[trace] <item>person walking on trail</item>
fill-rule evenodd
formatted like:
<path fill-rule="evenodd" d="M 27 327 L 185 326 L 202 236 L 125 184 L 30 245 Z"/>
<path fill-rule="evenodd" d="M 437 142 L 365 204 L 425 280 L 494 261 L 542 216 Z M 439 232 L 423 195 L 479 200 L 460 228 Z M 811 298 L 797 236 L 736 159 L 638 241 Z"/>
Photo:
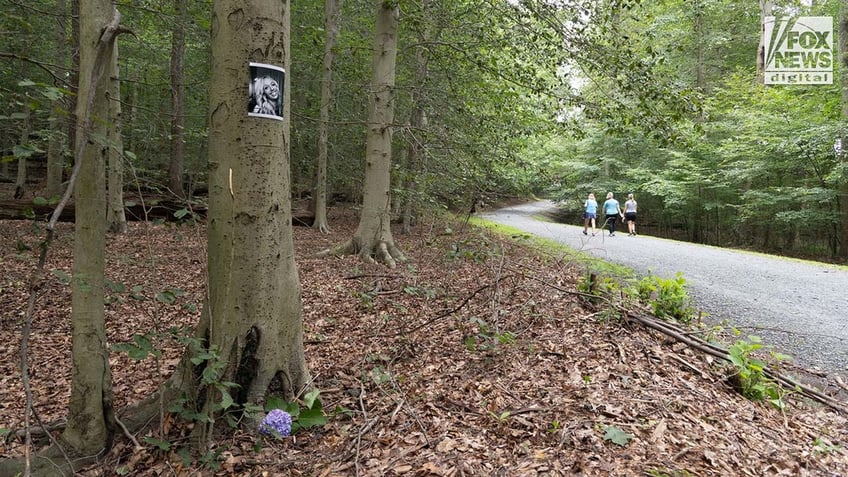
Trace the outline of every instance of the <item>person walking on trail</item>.
<path fill-rule="evenodd" d="M 608 192 L 606 196 L 606 200 L 603 205 L 603 209 L 605 214 L 605 224 L 609 230 L 609 236 L 615 236 L 616 221 L 619 216 L 623 218 L 624 216 L 621 210 L 619 202 L 614 198 L 614 194 L 612 192 Z"/>
<path fill-rule="evenodd" d="M 584 214 L 584 225 L 583 234 L 587 236 L 587 231 L 589 224 L 591 224 L 592 232 L 592 236 L 595 236 L 596 232 L 596 223 L 598 204 L 593 193 L 589 193 L 587 199 L 584 204 L 585 209 Z"/>
<path fill-rule="evenodd" d="M 628 196 L 628 200 L 625 202 L 624 215 L 624 220 L 628 227 L 629 236 L 636 236 L 636 234 L 637 201 L 634 198 L 634 196 L 631 192 Z"/>

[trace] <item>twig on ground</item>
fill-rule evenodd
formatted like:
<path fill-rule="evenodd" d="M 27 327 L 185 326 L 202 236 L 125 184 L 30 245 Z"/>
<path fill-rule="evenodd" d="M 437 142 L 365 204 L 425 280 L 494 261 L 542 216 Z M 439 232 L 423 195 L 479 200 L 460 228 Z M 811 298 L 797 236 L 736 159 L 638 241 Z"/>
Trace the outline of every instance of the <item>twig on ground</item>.
<path fill-rule="evenodd" d="M 455 307 L 449 310 L 445 311 L 430 319 L 408 330 L 403 330 L 389 334 L 375 335 L 371 337 L 378 338 L 394 337 L 415 332 L 434 323 L 439 320 L 455 313 L 466 305 L 471 299 L 484 290 L 493 286 L 510 276 L 500 278 L 493 283 L 483 285 L 475 290 L 464 299 Z"/>

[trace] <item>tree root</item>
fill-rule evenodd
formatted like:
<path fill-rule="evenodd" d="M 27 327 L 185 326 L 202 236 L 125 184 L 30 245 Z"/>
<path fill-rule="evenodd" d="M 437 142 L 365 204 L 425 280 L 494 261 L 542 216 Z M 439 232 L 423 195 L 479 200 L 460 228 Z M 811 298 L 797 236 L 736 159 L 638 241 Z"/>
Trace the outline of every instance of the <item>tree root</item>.
<path fill-rule="evenodd" d="M 314 254 L 313 257 L 318 258 L 331 256 L 358 255 L 363 262 L 370 264 L 382 264 L 392 269 L 396 268 L 398 262 L 404 262 L 407 260 L 405 256 L 398 247 L 396 247 L 392 241 L 384 240 L 375 240 L 372 242 L 363 244 L 361 239 L 355 237 L 343 243 L 321 251 Z"/>

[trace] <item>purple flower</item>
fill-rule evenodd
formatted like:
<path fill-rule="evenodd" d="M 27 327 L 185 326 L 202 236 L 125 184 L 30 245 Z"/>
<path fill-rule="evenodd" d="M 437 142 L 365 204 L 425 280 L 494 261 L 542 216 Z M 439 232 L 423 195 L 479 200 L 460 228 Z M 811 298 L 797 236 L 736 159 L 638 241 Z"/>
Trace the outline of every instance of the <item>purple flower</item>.
<path fill-rule="evenodd" d="M 290 435 L 291 433 L 292 418 L 290 414 L 279 409 L 273 409 L 263 419 L 259 426 L 260 433 L 267 435 L 276 435 L 285 437 Z"/>

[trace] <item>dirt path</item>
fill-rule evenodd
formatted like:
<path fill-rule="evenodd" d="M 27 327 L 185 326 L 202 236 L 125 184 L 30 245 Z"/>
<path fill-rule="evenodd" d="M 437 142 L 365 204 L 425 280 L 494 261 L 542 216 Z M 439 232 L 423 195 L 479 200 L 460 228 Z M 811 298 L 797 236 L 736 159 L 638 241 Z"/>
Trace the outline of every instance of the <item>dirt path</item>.
<path fill-rule="evenodd" d="M 765 342 L 794 357 L 797 364 L 848 377 L 848 268 L 818 263 L 642 236 L 631 237 L 619 231 L 613 238 L 602 232 L 593 237 L 582 235 L 582 227 L 555 223 L 536 219 L 556 206 L 551 201 L 539 201 L 505 208 L 482 214 L 483 218 L 514 227 L 535 235 L 554 240 L 612 262 L 628 266 L 641 275 L 651 273 L 664 277 L 671 277 L 682 271 L 698 309 L 706 313 L 708 322 L 719 323 L 725 320 L 739 328 L 744 335 L 754 334 L 762 337 Z"/>

